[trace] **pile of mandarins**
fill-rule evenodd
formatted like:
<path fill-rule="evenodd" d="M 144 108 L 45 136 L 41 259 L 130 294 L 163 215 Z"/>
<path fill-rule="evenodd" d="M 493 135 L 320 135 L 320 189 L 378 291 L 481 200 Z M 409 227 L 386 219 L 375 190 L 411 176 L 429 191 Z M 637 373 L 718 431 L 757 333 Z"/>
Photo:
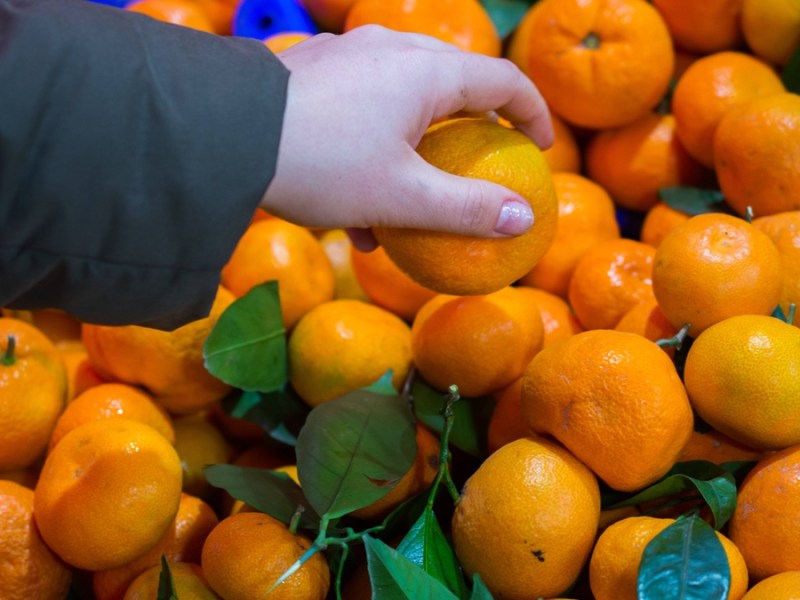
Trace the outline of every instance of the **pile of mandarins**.
<path fill-rule="evenodd" d="M 321 29 L 338 33 L 369 23 L 432 35 L 471 51 L 507 57 L 538 85 L 551 110 L 556 143 L 543 152 L 509 124 L 483 115 L 456 115 L 432 125 L 417 150 L 429 162 L 454 174 L 491 179 L 520 193 L 534 208 L 535 226 L 518 238 L 484 240 L 414 230 L 376 229 L 381 246 L 371 254 L 356 251 L 343 230 L 310 230 L 258 210 L 224 269 L 211 315 L 170 332 L 85 324 L 55 310 L 3 311 L 0 327 L 0 599 L 129 599 L 157 597 L 162 557 L 167 559 L 177 598 L 259 599 L 311 545 L 307 535 L 208 484 L 202 467 L 225 463 L 297 475 L 292 447 L 268 441 L 262 428 L 225 412 L 222 401 L 233 389 L 206 370 L 202 348 L 221 313 L 258 283 L 278 281 L 291 389 L 310 409 L 372 384 L 388 371 L 398 392 L 414 376 L 443 394 L 454 384 L 466 402 L 492 402 L 493 413 L 477 430 L 489 451 L 467 472 L 445 529 L 463 574 L 480 579 L 495 598 L 636 599 L 638 570 L 649 542 L 685 514 L 679 509 L 651 516 L 641 505 L 609 511 L 602 491 L 632 495 L 659 481 L 682 461 L 747 462 L 730 520 L 716 532 L 727 561 L 725 599 L 776 600 L 800 597 L 800 328 L 800 94 L 786 66 L 800 61 L 800 2 L 784 0 L 538 0 L 502 38 L 483 4 L 475 0 L 301 0 Z M 354 516 L 375 524 L 404 501 L 428 489 L 441 466 L 439 433 L 417 422 L 417 461 L 386 497 Z M 236 0 L 137 0 L 127 8 L 217 35 L 228 35 Z M 323 600 L 337 595 L 331 564 L 317 551 L 269 597 Z M 370 597 L 369 575 L 357 568 L 343 589 L 346 598 Z M 265 43 L 277 53 L 308 35 L 290 31 Z"/>

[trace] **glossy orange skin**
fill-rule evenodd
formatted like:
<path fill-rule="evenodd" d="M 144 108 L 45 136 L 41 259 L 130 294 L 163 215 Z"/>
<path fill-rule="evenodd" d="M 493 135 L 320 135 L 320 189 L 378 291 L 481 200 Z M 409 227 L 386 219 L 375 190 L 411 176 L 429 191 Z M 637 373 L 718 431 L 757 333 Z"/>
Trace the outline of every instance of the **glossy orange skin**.
<path fill-rule="evenodd" d="M 614 328 L 615 330 L 639 334 L 654 342 L 671 338 L 676 334 L 678 330 L 666 318 L 654 298 L 635 305 L 623 315 Z M 674 353 L 674 347 L 663 346 L 664 351 L 671 357 Z"/>
<path fill-rule="evenodd" d="M 493 23 L 487 12 L 477 0 L 356 0 L 347 13 L 344 25 L 344 32 L 363 25 L 376 24 L 395 30 L 427 34 L 454 45 L 465 51 L 475 52 L 497 57 L 501 52 L 501 42 Z"/>
<path fill-rule="evenodd" d="M 640 241 L 657 248 L 663 239 L 669 232 L 680 224 L 689 219 L 689 215 L 686 213 L 673 208 L 663 202 L 659 201 L 648 210 L 644 218 L 640 234 Z"/>
<path fill-rule="evenodd" d="M 656 480 L 670 469 L 688 440 L 693 428 L 693 415 L 685 389 L 672 361 L 657 345 L 640 335 L 610 330 L 593 330 L 574 335 L 541 351 L 530 363 L 523 376 L 522 409 L 532 430 L 546 432 L 560 441 L 612 488 L 623 491 L 637 490 Z"/>
<path fill-rule="evenodd" d="M 676 46 L 688 51 L 700 54 L 708 54 L 742 46 L 744 41 L 741 26 L 742 0 L 704 0 L 700 2 L 693 0 L 653 0 L 654 5 L 665 20 Z"/>

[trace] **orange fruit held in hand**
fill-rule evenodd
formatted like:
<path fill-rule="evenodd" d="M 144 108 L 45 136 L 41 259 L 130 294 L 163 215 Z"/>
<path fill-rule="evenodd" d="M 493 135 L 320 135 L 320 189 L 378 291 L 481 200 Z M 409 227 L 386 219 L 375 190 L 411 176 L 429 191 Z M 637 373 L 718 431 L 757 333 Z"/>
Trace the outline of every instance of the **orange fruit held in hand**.
<path fill-rule="evenodd" d="M 224 519 L 211 531 L 203 547 L 201 565 L 210 587 L 226 600 L 248 600 L 265 595 L 280 576 L 296 562 L 311 545 L 310 541 L 302 535 L 292 533 L 285 524 L 265 514 L 254 512 L 241 512 Z M 322 552 L 317 552 L 270 594 L 270 598 L 276 600 L 295 600 L 299 598 L 311 600 L 322 600 L 326 598 L 330 583 L 330 570 Z"/>
<path fill-rule="evenodd" d="M 578 320 L 585 329 L 613 329 L 624 315 L 637 304 L 653 299 L 652 272 L 656 249 L 636 240 L 621 238 L 599 242 L 586 251 L 577 263 L 571 277 L 567 296 Z"/>
<path fill-rule="evenodd" d="M 463 396 L 476 397 L 492 393 L 505 387 L 521 376 L 528 363 L 543 346 L 544 326 L 538 311 L 517 288 L 508 287 L 489 295 L 456 297 L 443 295 L 437 296 L 421 308 L 412 326 L 412 352 L 414 364 L 422 377 L 436 389 L 445 390 L 455 383 Z"/>
<path fill-rule="evenodd" d="M 172 445 L 175 441 L 175 433 L 171 418 L 164 408 L 154 402 L 151 396 L 139 388 L 127 384 L 117 383 L 103 383 L 88 389 L 72 401 L 60 416 L 50 438 L 49 446 L 51 450 L 65 434 L 83 424 L 91 421 L 114 418 L 123 418 L 141 422 L 152 427 L 164 436 Z"/>
<path fill-rule="evenodd" d="M 33 491 L 14 482 L 0 480 L 0 596 L 5 600 L 18 600 L 67 598 L 72 576 L 71 569 L 60 560 L 45 544 L 35 524 L 33 515 L 34 499 Z"/>
<path fill-rule="evenodd" d="M 551 109 L 569 123 L 590 128 L 607 128 L 620 126 L 637 120 L 657 105 L 667 91 L 673 70 L 674 54 L 671 38 L 663 19 L 653 6 L 643 0 L 541 0 L 530 9 L 532 23 L 528 24 L 527 72 L 539 88 Z"/>
<path fill-rule="evenodd" d="M 357 0 L 348 11 L 343 30 L 348 31 L 360 26 L 372 24 L 379 25 L 398 31 L 414 32 L 429 35 L 454 45 L 465 51 L 481 53 L 491 56 L 501 56 L 501 40 L 488 13 L 478 0 Z"/>
<path fill-rule="evenodd" d="M 657 248 L 663 239 L 669 232 L 680 224 L 689 219 L 690 215 L 682 211 L 676 209 L 661 201 L 659 201 L 648 210 L 645 215 L 640 232 L 640 241 Z"/>
<path fill-rule="evenodd" d="M 760 217 L 800 209 L 800 134 L 800 95 L 786 92 L 754 99 L 731 110 L 721 120 L 714 138 L 715 167 L 719 180 L 720 187 L 729 205 L 740 215 L 744 215 L 747 207 L 751 207 L 754 215 Z"/>
<path fill-rule="evenodd" d="M 532 429 L 555 437 L 611 487 L 625 492 L 640 489 L 664 475 L 672 466 L 690 437 L 693 426 L 693 415 L 683 384 L 670 358 L 655 344 L 640 335 L 610 330 L 594 330 L 577 334 L 543 350 L 530 362 L 523 376 L 522 401 L 523 411 Z"/>
<path fill-rule="evenodd" d="M 136 0 L 125 6 L 126 10 L 147 15 L 158 20 L 195 29 L 211 33 L 215 33 L 215 27 L 211 19 L 199 3 L 191 0 Z"/>
<path fill-rule="evenodd" d="M 708 167 L 714 167 L 714 135 L 723 116 L 732 108 L 754 98 L 772 95 L 784 91 L 784 87 L 778 75 L 769 65 L 750 55 L 740 52 L 726 51 L 703 57 L 691 64 L 677 82 L 672 97 L 671 106 L 676 122 L 676 134 L 687 152 L 699 162 Z"/>
<path fill-rule="evenodd" d="M 608 526 L 598 538 L 589 563 L 589 572 L 590 584 L 595 600 L 638 600 L 637 588 L 638 571 L 646 546 L 660 533 L 676 521 L 670 518 L 656 518 L 648 516 L 631 516 Z M 747 589 L 748 583 L 747 567 L 741 553 L 730 539 L 719 532 L 715 532 L 727 557 L 730 576 L 730 585 L 727 597 L 731 600 L 740 599 Z"/>
<path fill-rule="evenodd" d="M 395 484 L 389 493 L 372 504 L 352 512 L 351 515 L 358 518 L 377 521 L 383 518 L 404 501 L 426 490 L 430 487 L 438 472 L 440 464 L 440 445 L 438 437 L 432 433 L 423 425 L 416 423 L 416 435 L 417 453 L 414 462 L 410 468 Z"/>
<path fill-rule="evenodd" d="M 169 332 L 140 326 L 113 327 L 85 324 L 83 328 L 83 341 L 92 365 L 102 378 L 144 387 L 169 412 L 175 414 L 186 414 L 206 408 L 218 401 L 230 391 L 230 387 L 210 374 L 205 367 L 203 356 L 203 345 L 220 315 L 234 299 L 230 292 L 220 287 L 209 316 L 189 323 Z"/>
<path fill-rule="evenodd" d="M 0 432 L 0 470 L 20 469 L 30 466 L 44 453 L 56 422 L 64 407 L 67 390 L 67 384 L 65 368 L 59 352 L 51 341 L 41 332 L 33 326 L 17 319 L 4 317 L 0 319 Z"/>
<path fill-rule="evenodd" d="M 315 306 L 333 298 L 335 287 L 335 277 L 332 265 L 320 242 L 308 229 L 278 218 L 257 220 L 249 226 L 239 241 L 232 255 L 222 271 L 222 284 L 237 296 L 242 296 L 257 284 L 272 280 L 278 280 L 281 308 L 285 327 L 290 330 L 303 315 Z"/>
<path fill-rule="evenodd" d="M 701 2 L 694 0 L 653 0 L 653 3 L 665 21 L 675 44 L 682 49 L 700 54 L 708 54 L 738 47 L 743 43 L 741 24 L 742 0 L 705 0 Z"/>
<path fill-rule="evenodd" d="M 65 435 L 47 457 L 35 489 L 34 513 L 37 525 L 47 545 L 69 564 L 81 569 L 90 570 L 110 569 L 127 563 L 156 545 L 172 522 L 178 509 L 181 492 L 181 467 L 177 453 L 163 435 L 147 425 L 126 419 L 118 418 L 90 422 L 79 426 Z"/>
<path fill-rule="evenodd" d="M 373 229 L 376 238 L 397 265 L 419 283 L 440 293 L 466 295 L 475 295 L 491 293 L 513 283 L 530 270 L 548 249 L 555 235 L 558 213 L 558 206 L 550 172 L 542 153 L 531 140 L 522 133 L 486 119 L 459 118 L 442 122 L 428 128 L 416 151 L 432 165 L 452 174 L 488 180 L 506 187 L 521 195 L 533 209 L 534 223 L 528 232 L 519 236 L 500 238 L 477 238 L 425 230 L 378 227 Z"/>
<path fill-rule="evenodd" d="M 181 495 L 177 513 L 172 523 L 155 546 L 126 564 L 113 569 L 96 571 L 92 574 L 92 587 L 95 600 L 121 600 L 129 587 L 136 578 L 151 567 L 160 567 L 162 554 L 169 561 L 171 570 L 178 563 L 200 563 L 202 548 L 207 536 L 218 523 L 219 519 L 211 506 L 199 498 L 183 493 Z"/>
<path fill-rule="evenodd" d="M 768 235 L 775 245 L 782 257 L 783 283 L 780 301 L 780 305 L 784 315 L 788 317 L 791 303 L 797 307 L 793 323 L 800 326 L 800 210 L 780 213 L 764 217 L 760 217 L 753 220 L 753 225 Z"/>
<path fill-rule="evenodd" d="M 521 285 L 516 288 L 531 305 L 536 307 L 541 316 L 544 327 L 544 338 L 542 347 L 546 347 L 562 339 L 570 336 L 583 330 L 567 302 L 561 297 L 541 289 Z"/>
<path fill-rule="evenodd" d="M 306 403 L 313 407 L 376 382 L 388 371 L 392 370 L 392 385 L 399 390 L 411 367 L 411 327 L 397 316 L 379 307 L 356 300 L 334 300 L 315 307 L 303 317 L 289 336 L 288 345 L 289 379 L 293 388 Z"/>
<path fill-rule="evenodd" d="M 354 274 L 362 288 L 373 303 L 395 314 L 407 322 L 411 322 L 422 305 L 435 296 L 436 292 L 419 284 L 405 273 L 389 258 L 384 248 L 380 246 L 371 252 L 362 252 L 351 246 L 350 257 Z"/>
<path fill-rule="evenodd" d="M 735 510 L 729 524 L 729 536 L 740 550 L 746 561 L 751 577 L 756 581 L 784 571 L 800 570 L 800 446 L 792 446 L 762 459 L 749 473 L 738 489 Z"/>
<path fill-rule="evenodd" d="M 749 48 L 755 55 L 772 64 L 783 66 L 788 62 L 792 54 L 800 45 L 800 5 L 793 0 L 743 0 L 742 4 L 741 23 L 743 34 Z"/>
<path fill-rule="evenodd" d="M 771 316 L 757 315 L 741 315 L 725 319 L 709 327 L 696 338 L 687 354 L 684 373 L 685 383 L 692 404 L 700 416 L 714 428 L 745 445 L 758 449 L 777 450 L 800 443 L 800 424 L 795 416 L 800 410 L 800 335 L 800 329 Z"/>
<path fill-rule="evenodd" d="M 759 582 L 748 591 L 742 598 L 742 600 L 797 600 L 800 587 L 800 570 L 794 570 L 775 574 Z"/>
<path fill-rule="evenodd" d="M 208 585 L 205 577 L 200 566 L 195 564 L 181 562 L 172 564 L 169 567 L 176 598 L 195 600 L 219 600 L 220 598 Z M 122 600 L 151 600 L 158 597 L 162 567 L 160 565 L 156 565 L 141 573 L 131 584 Z"/>
<path fill-rule="evenodd" d="M 615 208 L 612 199 L 602 187 L 587 178 L 575 173 L 554 173 L 552 177 L 558 204 L 558 217 L 555 237 L 550 247 L 531 270 L 520 278 L 519 283 L 548 291 L 563 298 L 567 297 L 570 279 L 579 259 L 592 247 L 600 241 L 620 238 L 620 230 L 615 215 Z"/>
<path fill-rule="evenodd" d="M 770 314 L 778 304 L 782 287 L 781 256 L 768 236 L 744 220 L 722 213 L 707 213 L 694 216 L 674 229 L 664 239 L 656 250 L 652 279 L 655 296 L 665 316 L 677 328 L 690 324 L 689 334 L 695 338 L 708 327 L 728 317 L 743 314 Z"/>
<path fill-rule="evenodd" d="M 700 187 L 705 183 L 713 182 L 712 174 L 689 155 L 677 137 L 675 117 L 670 114 L 649 113 L 633 123 L 617 128 L 598 132 L 590 140 L 586 149 L 585 160 L 588 177 L 604 188 L 618 205 L 639 212 L 647 211 L 659 201 L 658 192 L 660 188 L 678 186 Z"/>
<path fill-rule="evenodd" d="M 508 443 L 489 456 L 467 480 L 452 519 L 452 532 L 454 548 L 460 564 L 468 575 L 478 574 L 495 597 L 512 600 L 554 596 L 568 589 L 577 577 L 588 558 L 596 535 L 600 512 L 599 486 L 596 479 L 589 469 L 559 444 L 545 439 L 527 437 Z"/>

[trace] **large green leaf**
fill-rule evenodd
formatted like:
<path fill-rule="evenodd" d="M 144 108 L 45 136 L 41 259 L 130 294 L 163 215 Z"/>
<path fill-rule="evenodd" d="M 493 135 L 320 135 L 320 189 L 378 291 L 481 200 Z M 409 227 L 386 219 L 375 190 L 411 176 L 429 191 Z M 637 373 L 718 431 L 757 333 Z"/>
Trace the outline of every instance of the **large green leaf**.
<path fill-rule="evenodd" d="M 288 376 L 285 329 L 282 320 L 277 281 L 269 281 L 254 287 L 243 296 L 234 301 L 221 315 L 205 342 L 203 352 L 206 369 L 217 378 L 239 389 L 269 392 L 281 389 L 286 384 Z"/>
<path fill-rule="evenodd" d="M 450 591 L 440 582 L 400 553 L 381 541 L 367 535 L 363 537 L 366 550 L 368 567 L 373 597 L 383 600 L 458 600 L 457 596 Z"/>
<path fill-rule="evenodd" d="M 334 519 L 373 503 L 388 493 L 396 483 L 410 468 L 416 456 L 415 421 L 407 401 L 396 394 L 392 396 L 367 390 L 358 390 L 322 404 L 311 410 L 298 436 L 296 447 L 298 474 L 305 495 L 318 514 Z"/>
<path fill-rule="evenodd" d="M 420 567 L 427 573 L 445 585 L 451 591 L 461 598 L 467 598 L 470 594 L 456 557 L 433 511 L 425 510 L 400 543 L 397 550 L 415 564 Z"/>
<path fill-rule="evenodd" d="M 781 74 L 782 80 L 787 90 L 796 94 L 800 94 L 800 47 L 798 47 L 788 61 Z"/>
<path fill-rule="evenodd" d="M 222 409 L 230 416 L 247 420 L 260 426 L 268 436 L 279 442 L 292 446 L 296 444 L 296 435 L 303 423 L 310 408 L 288 387 L 282 390 L 266 393 L 254 391 L 241 391 L 238 396 L 232 395 L 222 401 Z"/>
<path fill-rule="evenodd" d="M 299 524 L 302 528 L 314 528 L 319 524 L 319 518 L 306 499 L 300 487 L 285 473 L 264 469 L 225 464 L 205 466 L 204 474 L 211 485 L 224 489 L 233 497 L 250 505 L 257 510 L 265 513 L 287 524 L 291 522 L 293 516 L 300 506 L 302 511 Z"/>
<path fill-rule="evenodd" d="M 658 534 L 645 548 L 638 574 L 638 600 L 661 600 L 668 598 L 675 600 L 726 600 L 730 586 L 730 571 L 725 551 L 713 528 L 695 515 L 678 520 Z"/>
<path fill-rule="evenodd" d="M 491 397 L 469 398 L 462 398 L 452 406 L 455 415 L 449 442 L 453 446 L 477 458 L 483 458 L 487 456 L 487 432 L 488 424 L 495 406 L 495 402 Z M 415 413 L 418 419 L 435 431 L 441 434 L 445 421 L 442 411 L 445 403 L 445 395 L 435 390 L 422 380 L 418 379 L 413 382 L 411 390 L 412 401 Z"/>
<path fill-rule="evenodd" d="M 736 504 L 736 482 L 733 475 L 727 470 L 711 462 L 699 460 L 678 463 L 659 481 L 632 496 L 605 507 L 616 508 L 635 505 L 671 497 L 693 488 L 697 490 L 711 510 L 716 528 L 721 529 L 732 515 Z"/>

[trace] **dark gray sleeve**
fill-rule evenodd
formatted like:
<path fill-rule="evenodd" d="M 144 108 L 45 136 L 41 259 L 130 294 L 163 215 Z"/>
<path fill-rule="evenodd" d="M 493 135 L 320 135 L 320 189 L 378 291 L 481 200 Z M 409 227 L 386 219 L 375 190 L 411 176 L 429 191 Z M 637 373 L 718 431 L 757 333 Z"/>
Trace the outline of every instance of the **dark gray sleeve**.
<path fill-rule="evenodd" d="M 141 324 L 168 329 L 207 314 L 224 266 L 274 173 L 289 72 L 259 41 L 216 36 L 156 21 L 144 16 L 82 0 L 0 0 L 0 308 L 62 308 L 83 321 L 108 324 Z"/>

